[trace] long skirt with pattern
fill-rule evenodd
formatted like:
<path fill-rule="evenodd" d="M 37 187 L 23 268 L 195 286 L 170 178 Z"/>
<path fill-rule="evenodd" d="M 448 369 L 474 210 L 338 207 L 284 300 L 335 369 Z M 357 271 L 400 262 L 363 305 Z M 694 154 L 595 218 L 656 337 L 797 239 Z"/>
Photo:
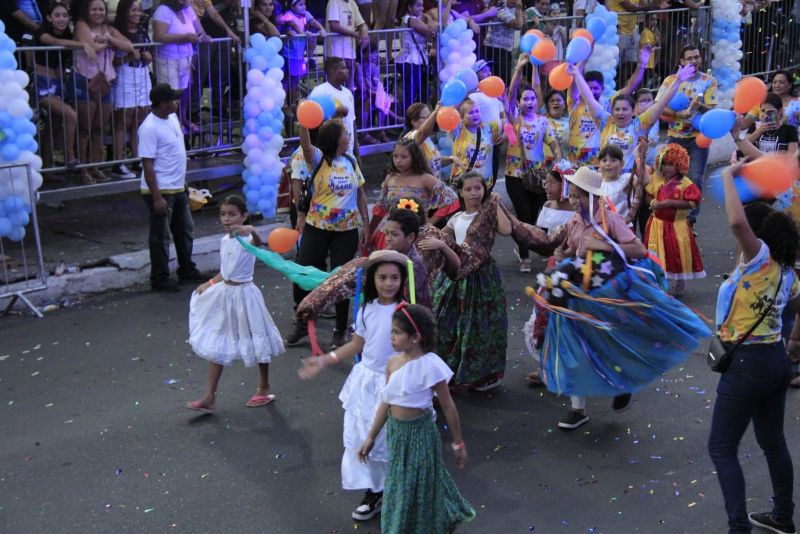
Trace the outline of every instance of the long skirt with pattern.
<path fill-rule="evenodd" d="M 500 272 L 495 262 L 491 262 L 462 279 L 454 280 L 440 273 L 434 285 L 433 306 L 438 328 L 438 353 L 454 373 L 453 384 L 466 385 L 478 384 L 488 379 L 502 378 L 506 364 L 507 330 L 508 323 L 504 288 Z"/>
<path fill-rule="evenodd" d="M 389 415 L 387 422 L 387 433 L 390 456 L 381 513 L 381 526 L 383 534 L 448 534 L 459 525 L 472 520 L 476 515 L 474 509 L 461 495 L 442 461 L 442 441 L 431 412 L 411 420 L 398 420 Z"/>

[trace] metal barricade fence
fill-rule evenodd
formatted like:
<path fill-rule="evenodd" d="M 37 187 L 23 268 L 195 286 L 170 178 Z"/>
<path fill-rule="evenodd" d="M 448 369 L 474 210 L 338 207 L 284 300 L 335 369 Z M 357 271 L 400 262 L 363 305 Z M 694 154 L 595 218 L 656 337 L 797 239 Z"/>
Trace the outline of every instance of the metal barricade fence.
<path fill-rule="evenodd" d="M 29 293 L 47 288 L 47 272 L 45 268 L 36 209 L 36 192 L 33 185 L 31 167 L 27 164 L 0 164 L 0 183 L 2 187 L 0 194 L 0 220 L 6 228 L 6 232 L 19 223 L 19 206 L 7 200 L 27 199 L 31 208 L 25 224 L 26 232 L 25 237 L 19 241 L 12 241 L 0 234 L 0 301 L 9 300 L 1 314 L 7 315 L 18 299 L 22 301 L 39 318 L 44 317 L 34 304 L 25 296 Z"/>
<path fill-rule="evenodd" d="M 741 61 L 742 72 L 747 74 L 764 75 L 780 70 L 793 70 L 800 67 L 800 3 L 789 0 L 775 0 L 766 2 L 744 2 L 742 10 L 743 17 L 741 34 L 743 57 Z"/>

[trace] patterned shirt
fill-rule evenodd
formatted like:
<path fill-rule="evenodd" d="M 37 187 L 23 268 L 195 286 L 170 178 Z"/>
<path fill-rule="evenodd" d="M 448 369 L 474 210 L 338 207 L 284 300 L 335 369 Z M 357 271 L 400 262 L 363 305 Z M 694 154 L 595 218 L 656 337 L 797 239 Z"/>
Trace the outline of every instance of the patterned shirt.
<path fill-rule="evenodd" d="M 476 150 L 477 138 L 477 129 L 475 134 L 460 124 L 452 134 L 454 138 L 452 152 L 453 163 L 451 169 L 451 177 L 454 179 L 466 172 Z M 472 169 L 480 173 L 484 178 L 488 187 L 493 186 L 492 165 L 492 158 L 493 146 L 500 136 L 500 127 L 498 122 L 481 123 L 481 143 L 477 149 L 478 153 Z"/>
<path fill-rule="evenodd" d="M 699 73 L 694 79 L 682 82 L 677 91 L 684 94 L 690 99 L 697 97 L 707 106 L 715 106 L 717 103 L 717 81 L 712 77 L 703 73 Z M 692 125 L 693 116 L 688 118 L 675 118 L 669 123 L 668 136 L 678 138 L 692 138 L 697 136 L 697 132 Z M 674 74 L 667 77 L 663 82 L 657 94 L 656 100 L 660 100 L 668 89 L 676 80 L 676 76 Z M 696 110 L 695 115 L 700 114 Z"/>
<path fill-rule="evenodd" d="M 509 145 L 507 153 L 505 176 L 521 177 L 527 169 L 539 170 L 544 167 L 545 156 L 543 147 L 557 140 L 547 118 L 541 115 L 536 115 L 529 123 L 524 117 L 520 116 L 514 122 L 514 127 L 518 140 L 517 145 Z"/>
<path fill-rule="evenodd" d="M 607 227 L 607 235 L 618 244 L 625 244 L 633 241 L 637 238 L 620 215 L 604 207 L 600 207 L 600 201 L 597 200 L 594 217 L 595 221 L 601 228 L 603 227 L 602 220 L 601 209 L 605 210 L 605 219 Z M 580 213 L 576 213 L 568 224 L 567 235 L 566 241 L 568 248 L 575 251 L 577 257 L 582 258 L 586 255 L 588 239 L 595 234 L 595 230 L 592 224 L 584 219 Z"/>
<path fill-rule="evenodd" d="M 348 156 L 339 156 L 333 159 L 332 166 L 322 160 L 322 152 L 315 147 L 315 154 L 311 169 L 322 163 L 313 183 L 314 192 L 306 219 L 306 223 L 318 229 L 332 231 L 346 231 L 358 228 L 358 207 L 357 203 L 358 189 L 364 185 L 365 181 L 356 163 Z"/>
<path fill-rule="evenodd" d="M 569 146 L 568 159 L 574 163 L 579 164 L 583 164 L 588 163 L 594 159 L 600 148 L 600 134 L 599 121 L 593 117 L 587 104 L 581 100 L 570 105 L 569 124 Z"/>
<path fill-rule="evenodd" d="M 617 146 L 623 152 L 623 165 L 622 172 L 630 172 L 634 169 L 636 148 L 640 138 L 647 137 L 647 133 L 656 119 L 653 115 L 652 108 L 647 110 L 640 115 L 632 119 L 628 126 L 621 128 L 616 125 L 612 116 L 604 111 L 601 123 L 600 145 L 605 146 L 608 144 Z"/>
<path fill-rule="evenodd" d="M 485 46 L 500 48 L 510 51 L 513 50 L 515 34 L 515 30 L 508 24 L 516 19 L 516 9 L 512 7 L 501 7 L 496 16 L 497 21 L 503 22 L 500 24 L 492 24 L 488 26 L 486 31 Z"/>

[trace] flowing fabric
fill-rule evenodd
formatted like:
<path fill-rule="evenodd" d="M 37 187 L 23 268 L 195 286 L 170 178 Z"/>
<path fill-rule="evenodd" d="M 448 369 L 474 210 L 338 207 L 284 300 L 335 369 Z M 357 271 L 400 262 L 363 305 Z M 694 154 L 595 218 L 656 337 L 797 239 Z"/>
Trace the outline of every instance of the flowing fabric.
<path fill-rule="evenodd" d="M 335 270 L 329 273 L 310 266 L 302 266 L 285 259 L 277 253 L 248 244 L 237 235 L 237 239 L 246 250 L 269 267 L 274 269 L 283 274 L 293 282 L 306 291 L 311 291 L 321 284 L 326 278 L 332 274 Z"/>

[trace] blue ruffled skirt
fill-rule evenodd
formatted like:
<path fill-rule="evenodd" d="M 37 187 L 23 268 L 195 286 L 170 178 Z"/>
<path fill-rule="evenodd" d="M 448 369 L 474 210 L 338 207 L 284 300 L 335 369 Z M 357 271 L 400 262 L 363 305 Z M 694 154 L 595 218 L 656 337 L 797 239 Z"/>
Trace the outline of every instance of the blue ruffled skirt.
<path fill-rule="evenodd" d="M 608 255 L 595 253 L 596 274 L 588 291 L 581 290 L 583 260 L 576 258 L 563 261 L 555 271 L 540 278 L 540 283 L 546 286 L 550 305 L 545 304 L 551 312 L 541 353 L 544 380 L 549 390 L 561 394 L 585 396 L 613 396 L 637 391 L 686 358 L 699 347 L 702 339 L 711 335 L 710 330 L 700 318 L 686 306 L 665 292 L 667 282 L 660 267 L 650 259 L 639 260 L 632 265 L 642 270 L 626 267 L 621 261 Z"/>

